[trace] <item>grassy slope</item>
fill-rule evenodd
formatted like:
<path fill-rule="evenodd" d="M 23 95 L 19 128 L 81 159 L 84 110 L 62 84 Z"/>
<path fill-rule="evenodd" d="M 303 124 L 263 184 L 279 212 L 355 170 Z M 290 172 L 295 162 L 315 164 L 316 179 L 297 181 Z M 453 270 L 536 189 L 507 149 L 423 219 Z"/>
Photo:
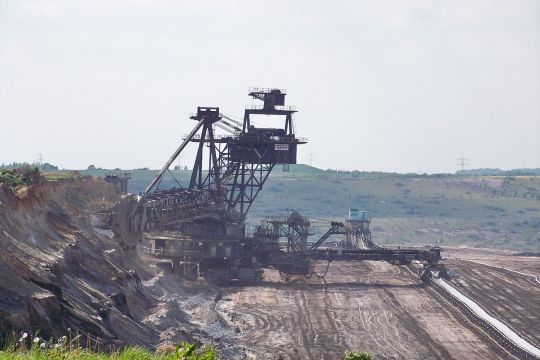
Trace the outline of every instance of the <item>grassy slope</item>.
<path fill-rule="evenodd" d="M 306 216 L 325 219 L 344 219 L 349 208 L 355 207 L 372 210 L 373 216 L 372 227 L 375 241 L 388 244 L 421 243 L 465 244 L 540 251 L 540 177 L 477 177 L 401 175 L 397 174 L 324 171 L 304 165 L 291 166 L 291 172 L 283 172 L 281 167 L 276 167 L 249 213 L 251 224 L 268 215 L 286 215 L 289 209 L 296 209 Z M 130 191 L 142 191 L 155 175 L 157 171 L 145 170 L 133 170 Z M 189 171 L 172 172 L 184 185 L 190 177 Z M 104 170 L 82 171 L 89 175 L 103 176 L 112 171 Z M 175 182 L 170 175 L 163 182 L 163 187 L 174 186 Z"/>
<path fill-rule="evenodd" d="M 202 347 L 197 344 L 182 343 L 176 346 L 172 344 L 161 346 L 154 353 L 140 346 L 129 346 L 119 350 L 111 350 L 106 352 L 98 351 L 99 346 L 97 342 L 88 348 L 82 347 L 78 341 L 79 335 L 69 341 L 64 337 L 56 342 L 53 338 L 48 342 L 38 337 L 31 339 L 21 337 L 16 345 L 9 339 L 7 339 L 8 344 L 0 348 L 0 360 L 77 360 L 81 359 L 92 360 L 177 360 L 181 359 L 186 360 L 213 360 L 217 358 L 212 346 L 208 345 Z M 28 346 L 30 340 L 31 347 Z"/>
<path fill-rule="evenodd" d="M 63 352 L 51 350 L 12 351 L 0 351 L 0 360 L 68 360 L 72 359 L 99 360 L 171 360 L 175 359 L 172 355 L 166 356 L 157 356 L 145 349 L 133 347 L 134 348 L 128 348 L 120 352 L 108 354 L 102 353 L 95 353 L 84 351 L 63 351 Z"/>

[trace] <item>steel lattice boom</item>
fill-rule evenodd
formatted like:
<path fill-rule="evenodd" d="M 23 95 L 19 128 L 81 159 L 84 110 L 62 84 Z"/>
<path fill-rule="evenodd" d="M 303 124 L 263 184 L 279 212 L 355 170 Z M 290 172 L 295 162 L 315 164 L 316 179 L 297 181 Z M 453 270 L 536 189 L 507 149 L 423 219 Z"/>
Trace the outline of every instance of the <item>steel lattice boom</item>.
<path fill-rule="evenodd" d="M 146 251 L 154 255 L 170 260 L 171 270 L 191 279 L 201 276 L 220 284 L 259 283 L 262 278 L 262 267 L 273 268 L 287 274 L 299 274 L 308 275 L 312 273 L 312 260 L 338 261 L 343 260 L 379 260 L 399 264 L 410 264 L 415 260 L 423 265 L 422 278 L 429 276 L 431 268 L 438 267 L 440 253 L 438 249 L 392 249 L 380 248 L 371 241 L 370 216 L 351 217 L 343 223 L 332 221 L 330 229 L 309 247 L 310 221 L 295 211 L 285 218 L 268 218 L 264 226 L 259 226 L 252 237 L 246 235 L 245 218 L 276 164 L 296 164 L 298 145 L 305 144 L 307 140 L 296 137 L 293 116 L 297 109 L 285 105 L 286 91 L 278 89 L 253 88 L 248 95 L 263 104 L 246 107 L 242 121 L 221 112 L 219 107 L 198 107 L 196 114 L 189 117 L 197 123 L 143 192 L 137 196 L 125 196 L 112 212 L 110 219 L 111 227 L 125 248 L 134 248 L 145 236 L 147 243 Z M 177 179 L 178 187 L 160 189 L 160 184 L 167 173 L 173 176 L 170 167 L 190 143 L 198 148 L 188 183 L 181 184 Z M 330 248 L 327 239 L 337 234 L 346 235 L 346 239 L 338 244 L 339 248 Z M 260 126 L 255 118 L 262 116 L 272 125 Z M 280 243 L 279 237 L 287 238 L 286 244 Z M 216 130 L 226 132 L 219 135 Z"/>

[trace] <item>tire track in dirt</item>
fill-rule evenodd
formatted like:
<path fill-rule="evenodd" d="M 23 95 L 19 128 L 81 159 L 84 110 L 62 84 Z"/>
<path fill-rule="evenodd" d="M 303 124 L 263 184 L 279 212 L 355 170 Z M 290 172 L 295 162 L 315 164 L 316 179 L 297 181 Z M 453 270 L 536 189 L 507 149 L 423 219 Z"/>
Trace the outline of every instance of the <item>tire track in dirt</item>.
<path fill-rule="evenodd" d="M 442 346 L 438 344 L 424 328 L 424 326 L 418 322 L 418 320 L 409 313 L 400 309 L 402 308 L 399 302 L 391 292 L 384 288 L 382 292 L 389 302 L 393 304 L 396 309 L 398 309 L 396 316 L 401 319 L 402 323 L 406 324 L 407 328 L 418 336 L 422 342 L 422 345 L 428 348 L 430 353 L 432 353 L 435 358 L 451 359 L 452 357 L 450 353 Z"/>
<path fill-rule="evenodd" d="M 452 261 L 453 265 L 458 269 L 458 274 L 462 274 L 450 280 L 451 284 L 475 301 L 491 314 L 499 319 L 526 340 L 538 346 L 540 342 L 540 288 L 528 277 L 503 269 L 496 268 L 475 262 L 463 261 Z"/>
<path fill-rule="evenodd" d="M 339 267 L 332 267 L 324 283 L 317 279 L 303 280 L 288 284 L 280 282 L 268 282 L 258 287 L 231 289 L 231 311 L 234 315 L 234 326 L 238 326 L 241 330 L 234 342 L 253 350 L 254 354 L 272 356 L 282 355 L 287 359 L 339 359 L 346 350 L 368 351 L 375 358 L 415 359 L 454 358 L 481 359 L 500 358 L 500 354 L 490 341 L 471 325 L 463 322 L 462 315 L 420 283 L 417 274 L 412 274 L 407 268 L 388 265 L 387 263 L 340 263 Z"/>

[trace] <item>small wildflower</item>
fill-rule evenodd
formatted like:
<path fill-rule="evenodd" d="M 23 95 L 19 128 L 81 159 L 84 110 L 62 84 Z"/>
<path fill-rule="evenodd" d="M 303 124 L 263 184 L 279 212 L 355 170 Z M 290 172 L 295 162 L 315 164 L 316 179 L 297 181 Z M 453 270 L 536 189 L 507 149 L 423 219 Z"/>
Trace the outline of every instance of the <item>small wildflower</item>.
<path fill-rule="evenodd" d="M 47 344 L 45 340 L 44 343 L 43 341 L 40 345 L 40 348 L 44 349 L 47 348 Z"/>
<path fill-rule="evenodd" d="M 35 343 L 39 343 L 41 339 L 39 337 L 35 337 L 33 341 Z"/>
<path fill-rule="evenodd" d="M 22 335 L 22 339 L 25 339 L 29 336 L 28 335 L 25 331 Z"/>

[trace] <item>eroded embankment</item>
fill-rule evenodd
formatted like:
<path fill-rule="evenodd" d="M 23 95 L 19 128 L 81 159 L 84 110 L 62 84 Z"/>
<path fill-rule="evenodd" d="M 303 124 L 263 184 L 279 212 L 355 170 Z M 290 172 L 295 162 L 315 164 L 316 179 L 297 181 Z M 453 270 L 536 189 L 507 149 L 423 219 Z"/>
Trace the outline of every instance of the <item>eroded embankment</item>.
<path fill-rule="evenodd" d="M 129 329 L 135 342 L 142 343 L 145 336 L 152 338 L 155 334 L 146 334 L 142 331 L 137 331 L 132 320 L 137 315 L 131 313 L 130 306 L 148 307 L 153 301 L 141 290 L 140 280 L 135 273 L 117 259 L 119 250 L 111 239 L 96 232 L 90 224 L 90 211 L 101 202 L 114 201 L 115 193 L 111 185 L 99 180 L 88 178 L 77 178 L 70 180 L 51 182 L 41 180 L 32 186 L 19 188 L 13 191 L 4 187 L 0 188 L 0 317 L 0 336 L 6 336 L 12 331 L 39 331 L 44 336 L 62 336 L 69 328 L 104 339 L 107 344 L 118 340 L 117 332 Z"/>
<path fill-rule="evenodd" d="M 92 213 L 106 202 L 117 201 L 117 196 L 112 185 L 99 179 L 84 177 L 77 177 L 73 179 L 51 182 L 38 178 L 34 185 L 12 190 L 0 184 L 0 339 L 8 336 L 14 331 L 39 332 L 42 337 L 58 337 L 67 334 L 67 329 L 101 339 L 103 346 L 121 346 L 125 343 L 136 344 L 152 347 L 164 342 L 199 339 L 206 341 L 213 339 L 193 320 L 200 306 L 213 302 L 215 291 L 202 284 L 189 289 L 176 275 L 164 273 L 148 259 L 143 259 L 135 252 L 123 252 L 115 239 L 106 231 L 95 228 L 92 224 Z M 200 295 L 201 301 L 192 307 L 184 306 L 194 292 Z M 198 321 L 203 325 L 214 320 L 202 318 Z"/>

